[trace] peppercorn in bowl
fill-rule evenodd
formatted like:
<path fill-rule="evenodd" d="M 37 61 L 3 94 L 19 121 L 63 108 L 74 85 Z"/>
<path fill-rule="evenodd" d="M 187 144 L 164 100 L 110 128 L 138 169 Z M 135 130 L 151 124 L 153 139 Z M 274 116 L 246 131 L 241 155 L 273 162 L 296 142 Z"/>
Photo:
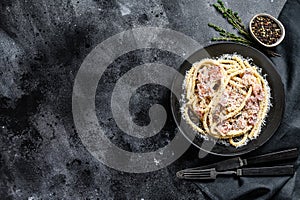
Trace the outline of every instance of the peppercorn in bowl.
<path fill-rule="evenodd" d="M 285 36 L 285 29 L 281 22 L 274 17 L 268 14 L 264 13 L 260 13 L 252 17 L 252 18 L 249 23 L 249 26 L 250 32 L 254 39 L 262 45 L 266 47 L 274 47 L 280 44 L 281 43 Z"/>

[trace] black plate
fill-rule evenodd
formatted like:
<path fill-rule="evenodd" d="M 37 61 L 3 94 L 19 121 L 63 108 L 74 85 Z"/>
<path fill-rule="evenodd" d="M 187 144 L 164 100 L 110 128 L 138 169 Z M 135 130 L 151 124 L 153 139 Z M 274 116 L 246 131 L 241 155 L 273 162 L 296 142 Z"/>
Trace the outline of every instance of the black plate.
<path fill-rule="evenodd" d="M 185 137 L 197 147 L 212 154 L 224 156 L 231 156 L 245 154 L 257 148 L 265 143 L 275 132 L 279 126 L 283 115 L 285 102 L 284 88 L 280 77 L 270 59 L 256 49 L 245 45 L 234 43 L 220 43 L 211 45 L 199 50 L 189 57 L 180 67 L 180 73 L 183 75 L 190 69 L 193 63 L 205 58 L 211 58 L 218 57 L 223 54 L 231 54 L 236 53 L 241 55 L 246 58 L 248 57 L 253 59 L 253 63 L 262 68 L 262 73 L 267 75 L 267 80 L 271 89 L 271 101 L 272 105 L 266 119 L 266 123 L 262 128 L 261 132 L 257 139 L 249 141 L 248 144 L 237 148 L 232 146 L 228 146 L 210 141 L 205 140 L 185 122 L 181 115 L 180 108 L 181 106 L 176 97 L 172 92 L 171 97 L 171 103 L 172 113 L 177 125 Z M 183 76 L 177 75 L 174 79 L 172 87 L 172 91 L 176 91 L 183 95 L 182 85 L 183 83 Z"/>

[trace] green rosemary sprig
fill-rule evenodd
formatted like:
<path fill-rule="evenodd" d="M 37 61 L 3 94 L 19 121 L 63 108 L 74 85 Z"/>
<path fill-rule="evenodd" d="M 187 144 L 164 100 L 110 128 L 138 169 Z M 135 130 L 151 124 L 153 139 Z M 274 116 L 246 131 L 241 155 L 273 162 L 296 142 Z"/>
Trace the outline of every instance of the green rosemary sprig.
<path fill-rule="evenodd" d="M 215 41 L 229 41 L 238 42 L 250 45 L 250 43 L 246 40 L 238 38 L 221 37 L 214 37 L 210 40 Z"/>
<path fill-rule="evenodd" d="M 216 37 L 212 38 L 212 41 L 234 41 L 243 43 L 248 44 L 250 45 L 252 42 L 242 37 L 236 35 L 227 31 L 219 26 L 215 25 L 211 23 L 209 23 L 208 26 L 214 28 L 218 33 L 219 31 L 220 36 L 223 36 L 218 38 Z"/>
<path fill-rule="evenodd" d="M 244 36 L 248 39 L 251 39 L 251 37 L 247 30 L 246 30 L 245 26 L 242 21 L 237 12 L 234 12 L 230 9 L 225 7 L 224 3 L 220 0 L 218 0 L 217 3 L 213 4 L 214 7 L 221 13 L 222 13 L 223 17 L 236 29 L 237 29 L 240 34 Z"/>
<path fill-rule="evenodd" d="M 241 36 L 237 36 L 236 34 L 232 33 L 231 33 L 220 27 L 214 24 L 210 23 L 207 25 L 215 29 L 222 37 L 217 38 L 215 37 L 211 39 L 214 41 L 234 41 L 243 43 L 248 45 L 252 43 L 252 39 L 250 35 L 246 29 L 245 26 L 242 21 L 237 12 L 234 12 L 230 9 L 225 7 L 224 3 L 220 0 L 218 0 L 217 3 L 213 4 L 217 11 L 219 11 L 223 16 L 238 32 Z"/>

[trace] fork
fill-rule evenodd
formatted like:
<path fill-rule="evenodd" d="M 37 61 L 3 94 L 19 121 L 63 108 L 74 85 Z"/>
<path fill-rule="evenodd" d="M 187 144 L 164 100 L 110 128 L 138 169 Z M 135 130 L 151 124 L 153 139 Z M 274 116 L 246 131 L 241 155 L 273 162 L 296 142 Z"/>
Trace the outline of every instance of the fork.
<path fill-rule="evenodd" d="M 283 166 L 264 167 L 252 168 L 243 168 L 235 170 L 225 171 L 218 171 L 214 168 L 209 169 L 197 170 L 183 170 L 176 173 L 176 176 L 181 179 L 198 179 L 209 180 L 216 179 L 218 174 L 219 175 L 234 175 L 239 177 L 244 176 L 276 176 L 293 175 L 294 173 L 294 166 L 292 165 L 287 165 Z"/>

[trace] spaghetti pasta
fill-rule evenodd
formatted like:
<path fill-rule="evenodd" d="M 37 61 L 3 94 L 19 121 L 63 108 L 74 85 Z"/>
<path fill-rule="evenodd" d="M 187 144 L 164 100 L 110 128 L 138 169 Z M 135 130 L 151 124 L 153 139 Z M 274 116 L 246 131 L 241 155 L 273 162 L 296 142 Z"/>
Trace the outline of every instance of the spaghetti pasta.
<path fill-rule="evenodd" d="M 259 134 L 267 114 L 270 107 L 270 89 L 267 80 L 262 76 L 258 67 L 252 64 L 246 59 L 239 55 L 235 54 L 231 55 L 227 54 L 217 59 L 205 59 L 193 64 L 192 68 L 186 73 L 185 80 L 183 86 L 185 92 L 183 98 L 182 113 L 186 121 L 194 130 L 203 135 L 209 135 L 215 138 L 227 141 L 230 144 L 237 147 L 247 144 L 247 141 L 256 138 Z"/>

